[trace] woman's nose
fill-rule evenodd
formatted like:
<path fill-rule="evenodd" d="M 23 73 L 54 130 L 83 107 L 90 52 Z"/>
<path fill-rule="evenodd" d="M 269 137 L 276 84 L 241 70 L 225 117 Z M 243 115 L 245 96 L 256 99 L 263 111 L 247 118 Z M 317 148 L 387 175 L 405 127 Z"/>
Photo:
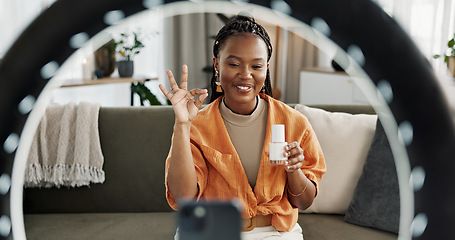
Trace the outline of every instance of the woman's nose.
<path fill-rule="evenodd" d="M 246 67 L 242 68 L 242 69 L 239 76 L 242 79 L 248 79 L 252 78 L 251 72 L 248 67 Z"/>

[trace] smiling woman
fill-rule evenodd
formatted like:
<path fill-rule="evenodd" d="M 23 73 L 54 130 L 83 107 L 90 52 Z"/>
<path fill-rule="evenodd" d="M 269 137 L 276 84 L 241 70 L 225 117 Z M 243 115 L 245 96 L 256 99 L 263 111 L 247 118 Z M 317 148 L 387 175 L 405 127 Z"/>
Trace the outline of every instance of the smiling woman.
<path fill-rule="evenodd" d="M 266 76 L 271 74 L 268 71 L 268 48 L 263 40 L 259 37 L 255 35 L 246 33 L 241 33 L 230 38 L 225 42 L 219 56 L 214 57 L 214 66 L 215 70 L 218 74 L 219 81 L 225 95 L 225 104 L 234 112 L 241 114 L 251 114 L 256 105 L 255 99 L 259 92 L 264 91 L 266 81 L 268 80 L 267 86 L 270 86 L 270 75 L 266 80 Z M 236 76 L 238 76 L 238 81 L 233 81 Z"/>
<path fill-rule="evenodd" d="M 388 102 L 388 106 L 378 109 L 386 113 L 393 113 L 395 122 L 389 121 L 385 128 L 397 126 L 409 157 L 408 163 L 405 155 L 396 156 L 401 194 L 406 193 L 403 203 L 407 206 L 415 204 L 414 211 L 403 212 L 400 227 L 400 236 L 404 239 L 410 238 L 411 234 L 417 239 L 446 239 L 452 237 L 452 227 L 455 222 L 454 211 L 455 189 L 446 186 L 455 183 L 455 164 L 452 160 L 455 155 L 455 132 L 452 120 L 448 112 L 448 108 L 431 68 L 412 42 L 395 22 L 389 18 L 374 4 L 369 1 L 354 0 L 288 1 L 273 0 L 275 1 L 254 1 L 257 5 L 269 8 L 282 13 L 284 18 L 292 17 L 314 27 L 318 31 L 320 25 L 328 27 L 329 31 L 319 31 L 350 54 L 349 60 L 339 64 L 351 73 L 364 73 L 360 68 L 364 69 L 369 78 L 377 85 L 386 86 L 393 94 L 393 98 Z M 46 84 L 64 62 L 76 49 L 69 45 L 71 37 L 84 31 L 90 38 L 104 28 L 136 12 L 162 5 L 175 14 L 185 8 L 172 9 L 168 1 L 74 0 L 58 1 L 34 22 L 20 37 L 5 56 L 0 66 L 0 104 L 1 120 L 0 125 L 1 161 L 0 186 L 1 202 L 0 235 L 2 239 L 25 239 L 21 207 L 24 166 L 32 132 L 44 110 L 45 106 L 39 104 L 43 96 L 33 105 Z M 414 200 L 411 192 L 406 192 L 411 169 L 419 169 L 420 174 L 426 174 L 425 181 L 416 191 Z M 194 7 L 193 11 L 208 11 L 210 3 L 192 3 Z M 221 12 L 226 5 L 217 2 L 214 9 Z M 388 137 L 397 138 L 397 134 L 391 130 Z M 408 84 L 408 79 L 413 79 L 412 88 Z"/>

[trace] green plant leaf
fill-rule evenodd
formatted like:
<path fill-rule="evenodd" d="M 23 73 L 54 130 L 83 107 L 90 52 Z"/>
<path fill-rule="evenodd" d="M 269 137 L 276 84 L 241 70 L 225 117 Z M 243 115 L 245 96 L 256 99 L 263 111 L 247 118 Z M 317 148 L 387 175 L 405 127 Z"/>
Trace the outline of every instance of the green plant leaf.
<path fill-rule="evenodd" d="M 453 38 L 447 42 L 449 43 L 447 44 L 449 48 L 453 48 L 453 47 L 455 44 L 455 39 Z"/>
<path fill-rule="evenodd" d="M 143 103 L 146 101 L 148 101 L 150 105 L 163 105 L 158 100 L 156 97 L 145 84 L 141 82 L 136 82 L 138 83 L 133 83 L 131 86 L 131 91 L 134 93 L 138 94 L 142 103 Z"/>

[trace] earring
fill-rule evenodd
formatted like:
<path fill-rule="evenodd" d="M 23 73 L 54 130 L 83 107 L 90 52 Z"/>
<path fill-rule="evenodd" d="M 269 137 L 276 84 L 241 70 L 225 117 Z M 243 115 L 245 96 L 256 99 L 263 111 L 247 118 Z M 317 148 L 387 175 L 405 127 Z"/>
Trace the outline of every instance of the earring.
<path fill-rule="evenodd" d="M 220 81 L 217 81 L 215 82 L 216 86 L 216 92 L 220 92 L 218 93 L 223 92 L 222 90 Z"/>
<path fill-rule="evenodd" d="M 218 79 L 215 81 L 216 87 L 217 85 L 216 90 L 216 92 L 220 92 L 219 93 L 223 92 L 222 90 L 220 81 Z M 219 73 L 217 69 L 215 69 L 215 77 L 218 78 Z"/>

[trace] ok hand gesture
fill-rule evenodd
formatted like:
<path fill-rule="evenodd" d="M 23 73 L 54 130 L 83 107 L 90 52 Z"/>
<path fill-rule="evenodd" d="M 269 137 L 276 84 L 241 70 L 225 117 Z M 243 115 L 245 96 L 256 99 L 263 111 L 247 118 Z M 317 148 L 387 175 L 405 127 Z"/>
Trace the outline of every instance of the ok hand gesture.
<path fill-rule="evenodd" d="M 185 65 L 183 65 L 183 72 L 181 78 L 180 87 L 178 86 L 172 73 L 169 69 L 167 72 L 168 76 L 172 93 L 166 90 L 164 86 L 160 84 L 159 88 L 172 104 L 174 110 L 176 123 L 185 124 L 191 123 L 196 116 L 198 111 L 202 104 L 205 99 L 208 95 L 207 89 L 194 89 L 189 92 L 187 88 L 188 78 L 188 67 Z M 199 95 L 195 102 L 194 98 Z"/>

